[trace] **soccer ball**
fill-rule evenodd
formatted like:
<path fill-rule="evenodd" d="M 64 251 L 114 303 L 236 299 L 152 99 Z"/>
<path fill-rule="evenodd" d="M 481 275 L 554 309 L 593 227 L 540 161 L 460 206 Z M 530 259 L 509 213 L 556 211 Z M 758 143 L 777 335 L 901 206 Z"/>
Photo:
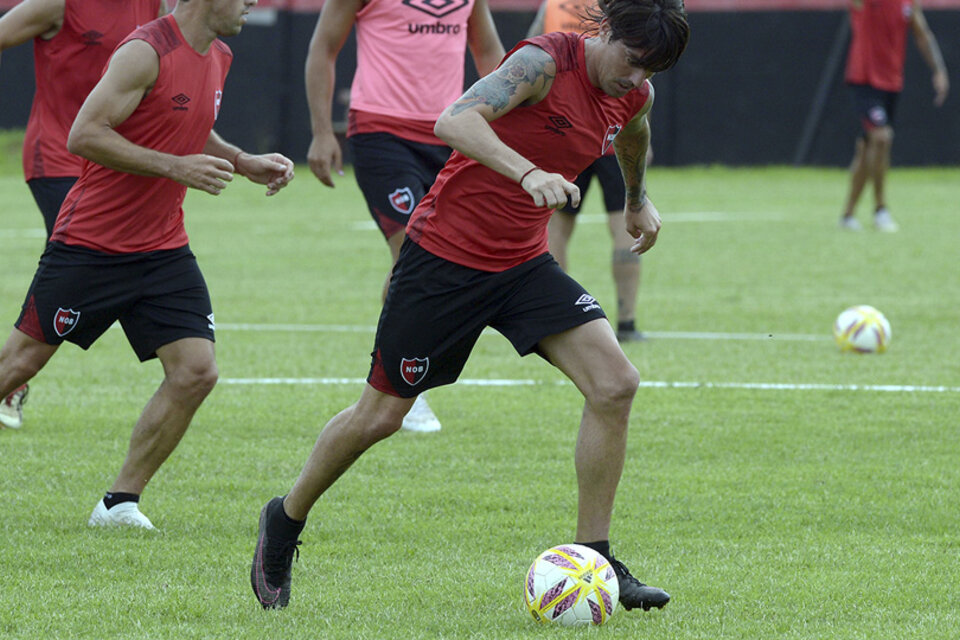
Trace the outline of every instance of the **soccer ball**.
<path fill-rule="evenodd" d="M 834 324 L 833 333 L 835 339 L 842 352 L 850 351 L 862 353 L 882 353 L 886 351 L 891 338 L 891 328 L 889 322 L 882 313 L 873 307 L 866 305 L 857 305 L 844 310 L 837 318 Z"/>
<path fill-rule="evenodd" d="M 533 618 L 539 623 L 558 623 L 565 626 L 584 625 L 601 625 L 611 617 L 616 609 L 619 596 L 619 583 L 613 568 L 604 556 L 585 546 L 574 544 L 564 544 L 546 550 L 536 558 L 527 573 L 524 588 L 524 601 Z"/>

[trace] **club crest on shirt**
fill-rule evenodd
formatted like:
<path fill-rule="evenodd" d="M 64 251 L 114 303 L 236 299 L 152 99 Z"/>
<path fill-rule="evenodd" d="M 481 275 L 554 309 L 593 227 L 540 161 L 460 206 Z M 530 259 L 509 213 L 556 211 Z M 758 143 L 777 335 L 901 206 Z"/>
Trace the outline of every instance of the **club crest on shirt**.
<path fill-rule="evenodd" d="M 615 124 L 609 126 L 602 142 L 602 148 L 601 152 L 605 154 L 623 127 L 619 124 Z"/>
<path fill-rule="evenodd" d="M 77 325 L 79 321 L 80 312 L 69 309 L 64 309 L 60 307 L 55 314 L 53 323 L 54 329 L 58 336 L 63 337 L 71 332 Z"/>
<path fill-rule="evenodd" d="M 414 386 L 423 380 L 429 368 L 429 358 L 402 358 L 400 364 L 401 374 L 403 378 L 409 385 Z"/>
<path fill-rule="evenodd" d="M 214 119 L 216 120 L 218 117 L 222 99 L 222 90 L 216 90 L 214 100 Z"/>
<path fill-rule="evenodd" d="M 414 210 L 414 195 L 409 187 L 403 187 L 397 189 L 387 196 L 391 205 L 396 211 L 402 214 L 408 215 Z"/>

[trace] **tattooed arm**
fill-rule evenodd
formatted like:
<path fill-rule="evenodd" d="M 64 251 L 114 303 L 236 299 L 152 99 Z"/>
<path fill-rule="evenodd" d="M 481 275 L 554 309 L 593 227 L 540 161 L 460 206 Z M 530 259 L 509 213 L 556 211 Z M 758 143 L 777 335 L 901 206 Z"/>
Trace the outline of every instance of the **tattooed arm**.
<path fill-rule="evenodd" d="M 653 102 L 652 86 L 650 96 L 643 108 L 614 139 L 614 147 L 624 179 L 626 194 L 624 216 L 627 233 L 637 239 L 630 250 L 640 255 L 653 247 L 661 226 L 659 213 L 651 201 L 647 198 L 645 182 L 646 157 L 650 139 L 650 129 L 647 117 Z"/>
<path fill-rule="evenodd" d="M 565 203 L 569 194 L 575 205 L 579 203 L 579 189 L 560 175 L 540 170 L 529 160 L 505 144 L 488 124 L 519 106 L 535 104 L 544 98 L 549 91 L 556 73 L 556 65 L 552 57 L 539 47 L 527 45 L 512 54 L 492 73 L 482 78 L 440 115 L 435 126 L 435 134 L 453 148 L 505 176 L 519 182 L 539 206 L 555 208 Z"/>

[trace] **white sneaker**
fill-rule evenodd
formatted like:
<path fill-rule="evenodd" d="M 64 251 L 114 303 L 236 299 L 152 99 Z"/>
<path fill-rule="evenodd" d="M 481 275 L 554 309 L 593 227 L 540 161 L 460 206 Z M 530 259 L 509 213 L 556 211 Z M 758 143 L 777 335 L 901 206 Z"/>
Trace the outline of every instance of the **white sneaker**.
<path fill-rule="evenodd" d="M 408 414 L 403 418 L 402 429 L 414 432 L 433 432 L 441 430 L 441 424 L 427 403 L 425 397 L 422 393 L 416 400 Z"/>
<path fill-rule="evenodd" d="M 122 502 L 108 510 L 101 498 L 93 511 L 88 522 L 88 526 L 104 526 L 108 527 L 123 526 L 139 527 L 148 530 L 156 530 L 148 518 L 139 511 L 138 504 L 134 502 Z"/>
<path fill-rule="evenodd" d="M 841 229 L 849 231 L 859 231 L 863 229 L 859 221 L 853 216 L 842 216 L 840 219 L 839 225 Z"/>
<path fill-rule="evenodd" d="M 17 429 L 22 426 L 22 409 L 27 397 L 29 390 L 28 384 L 24 384 L 16 389 L 0 402 L 0 423 L 5 426 L 10 428 Z"/>
<path fill-rule="evenodd" d="M 896 232 L 899 228 L 897 224 L 893 219 L 889 211 L 885 206 L 878 209 L 874 215 L 874 226 L 878 231 L 885 232 Z"/>

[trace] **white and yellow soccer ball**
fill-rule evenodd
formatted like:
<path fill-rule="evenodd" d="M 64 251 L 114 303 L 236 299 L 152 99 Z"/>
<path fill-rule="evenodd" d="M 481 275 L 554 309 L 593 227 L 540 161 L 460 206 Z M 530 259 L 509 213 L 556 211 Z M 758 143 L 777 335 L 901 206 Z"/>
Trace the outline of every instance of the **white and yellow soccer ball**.
<path fill-rule="evenodd" d="M 884 315 L 874 307 L 867 305 L 858 305 L 849 308 L 840 313 L 834 324 L 833 335 L 842 352 L 875 353 L 882 353 L 886 351 L 891 339 L 891 328 L 890 324 Z"/>
<path fill-rule="evenodd" d="M 614 569 L 603 555 L 585 546 L 574 544 L 564 544 L 547 549 L 536 558 L 527 573 L 524 588 L 524 601 L 533 618 L 540 623 L 557 623 L 564 626 L 587 625 L 603 625 L 616 611 L 619 595 L 619 584 Z"/>

